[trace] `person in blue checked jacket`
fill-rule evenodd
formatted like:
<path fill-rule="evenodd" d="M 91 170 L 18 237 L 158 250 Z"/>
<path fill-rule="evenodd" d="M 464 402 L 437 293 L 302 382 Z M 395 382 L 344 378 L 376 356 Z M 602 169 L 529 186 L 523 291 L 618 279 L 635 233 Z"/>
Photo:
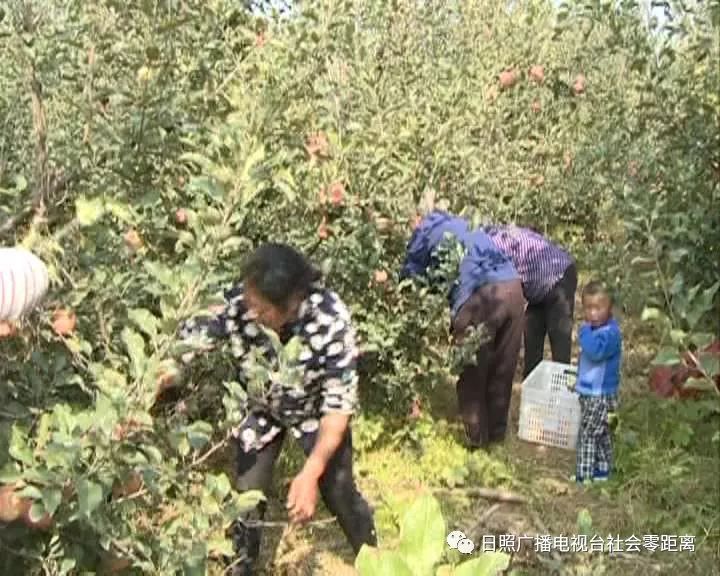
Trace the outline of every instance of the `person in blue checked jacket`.
<path fill-rule="evenodd" d="M 484 324 L 490 340 L 480 347 L 477 354 L 477 364 L 464 367 L 457 384 L 457 395 L 460 414 L 464 423 L 468 442 L 471 449 L 483 447 L 503 440 L 506 432 L 512 385 L 522 339 L 525 302 L 520 278 L 509 258 L 501 253 L 486 234 L 479 230 L 471 231 L 466 220 L 439 210 L 433 210 L 423 218 L 410 239 L 400 278 L 411 278 L 423 275 L 440 264 L 439 250 L 446 241 L 455 240 L 463 246 L 464 255 L 459 264 L 457 279 L 452 283 L 449 295 L 453 337 L 460 343 L 470 328 Z"/>
<path fill-rule="evenodd" d="M 612 445 L 608 416 L 616 410 L 622 357 L 622 335 L 619 325 L 612 315 L 613 300 L 607 288 L 600 282 L 592 281 L 583 289 L 582 298 L 585 320 L 579 328 L 578 337 L 580 352 L 577 381 L 575 388 L 580 397 L 581 413 L 581 423 L 578 440 L 576 482 L 608 480 L 612 465 Z"/>

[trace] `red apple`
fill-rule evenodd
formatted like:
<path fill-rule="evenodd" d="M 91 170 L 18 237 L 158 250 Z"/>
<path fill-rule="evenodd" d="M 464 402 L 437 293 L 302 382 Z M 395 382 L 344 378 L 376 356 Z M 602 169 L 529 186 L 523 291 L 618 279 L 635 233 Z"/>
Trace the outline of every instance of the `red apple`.
<path fill-rule="evenodd" d="M 334 206 L 341 206 L 344 200 L 345 190 L 344 185 L 340 182 L 334 182 L 330 187 L 328 193 L 330 201 Z"/>
<path fill-rule="evenodd" d="M 415 398 L 412 403 L 411 407 L 410 416 L 411 419 L 419 419 L 422 415 L 421 403 L 419 399 Z"/>
<path fill-rule="evenodd" d="M 530 68 L 530 78 L 534 81 L 541 84 L 544 80 L 544 67 L 540 65 L 535 65 Z"/>
<path fill-rule="evenodd" d="M 60 336 L 67 336 L 72 334 L 75 330 L 77 319 L 75 313 L 70 310 L 64 309 L 58 309 L 53 314 L 53 323 L 52 321 L 53 331 Z"/>
<path fill-rule="evenodd" d="M 500 73 L 499 78 L 500 85 L 503 89 L 507 89 L 513 87 L 516 83 L 518 79 L 518 75 L 515 69 L 507 69 Z"/>
<path fill-rule="evenodd" d="M 140 236 L 136 230 L 130 229 L 125 233 L 124 238 L 125 243 L 130 249 L 134 251 L 138 250 L 143 247 L 143 242 Z"/>
<path fill-rule="evenodd" d="M 138 472 L 132 472 L 125 481 L 116 480 L 113 484 L 112 493 L 114 499 L 124 498 L 140 491 L 143 484 L 143 478 Z"/>
<path fill-rule="evenodd" d="M 579 95 L 585 92 L 586 86 L 586 80 L 584 74 L 577 74 L 573 87 L 573 89 L 576 95 Z"/>
<path fill-rule="evenodd" d="M 175 215 L 175 219 L 177 224 L 180 225 L 185 225 L 188 221 L 188 214 L 187 212 L 184 208 L 180 208 L 176 210 Z"/>
<path fill-rule="evenodd" d="M 328 238 L 329 234 L 328 228 L 327 225 L 327 221 L 325 217 L 323 217 L 323 219 L 321 223 L 318 228 L 318 237 L 323 240 Z"/>
<path fill-rule="evenodd" d="M 388 279 L 388 275 L 387 271 L 378 269 L 380 270 L 375 270 L 374 275 L 374 279 L 375 283 L 380 285 L 386 283 Z"/>
<path fill-rule="evenodd" d="M 13 336 L 17 333 L 17 328 L 15 324 L 11 322 L 7 321 L 0 321 L 0 339 Z"/>
<path fill-rule="evenodd" d="M 8 485 L 0 486 L 0 522 L 9 523 L 21 518 L 29 509 L 32 503 L 30 500 L 24 499 L 18 496 L 14 486 Z"/>

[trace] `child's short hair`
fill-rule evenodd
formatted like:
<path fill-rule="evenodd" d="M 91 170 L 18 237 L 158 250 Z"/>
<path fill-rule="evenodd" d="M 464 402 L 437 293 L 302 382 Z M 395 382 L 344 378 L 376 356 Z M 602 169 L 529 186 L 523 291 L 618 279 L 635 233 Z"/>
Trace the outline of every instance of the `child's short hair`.
<path fill-rule="evenodd" d="M 585 285 L 581 295 L 583 300 L 588 296 L 605 295 L 609 300 L 611 305 L 614 305 L 614 296 L 612 290 L 608 287 L 606 283 L 599 280 L 592 280 Z"/>

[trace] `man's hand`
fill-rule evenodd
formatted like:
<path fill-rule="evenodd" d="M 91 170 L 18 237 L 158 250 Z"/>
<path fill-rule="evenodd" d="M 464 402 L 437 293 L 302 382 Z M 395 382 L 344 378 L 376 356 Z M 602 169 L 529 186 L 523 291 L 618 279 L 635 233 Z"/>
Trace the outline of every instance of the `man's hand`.
<path fill-rule="evenodd" d="M 11 322 L 7 321 L 0 321 L 0 339 L 13 336 L 17 333 L 17 328 L 15 324 Z"/>
<path fill-rule="evenodd" d="M 320 426 L 315 444 L 302 470 L 292 482 L 288 496 L 287 507 L 293 523 L 302 523 L 310 519 L 315 513 L 318 497 L 320 479 L 323 475 L 329 462 L 337 450 L 347 432 L 350 416 L 338 413 L 332 413 L 324 416 L 320 421 Z"/>
<path fill-rule="evenodd" d="M 292 523 L 299 524 L 309 521 L 315 513 L 318 501 L 319 491 L 319 477 L 303 469 L 294 479 L 290 487 L 287 503 L 287 507 Z"/>

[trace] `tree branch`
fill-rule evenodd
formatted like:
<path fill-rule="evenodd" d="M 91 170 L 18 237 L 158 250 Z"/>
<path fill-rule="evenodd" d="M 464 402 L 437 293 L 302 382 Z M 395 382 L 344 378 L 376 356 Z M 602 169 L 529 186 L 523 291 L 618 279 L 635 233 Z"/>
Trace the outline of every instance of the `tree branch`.
<path fill-rule="evenodd" d="M 433 490 L 434 493 L 445 494 L 462 494 L 498 502 L 502 502 L 523 504 L 527 503 L 527 498 L 518 494 L 509 491 L 496 489 L 484 488 L 467 488 L 465 489 L 459 488 L 457 489 L 439 489 Z"/>

